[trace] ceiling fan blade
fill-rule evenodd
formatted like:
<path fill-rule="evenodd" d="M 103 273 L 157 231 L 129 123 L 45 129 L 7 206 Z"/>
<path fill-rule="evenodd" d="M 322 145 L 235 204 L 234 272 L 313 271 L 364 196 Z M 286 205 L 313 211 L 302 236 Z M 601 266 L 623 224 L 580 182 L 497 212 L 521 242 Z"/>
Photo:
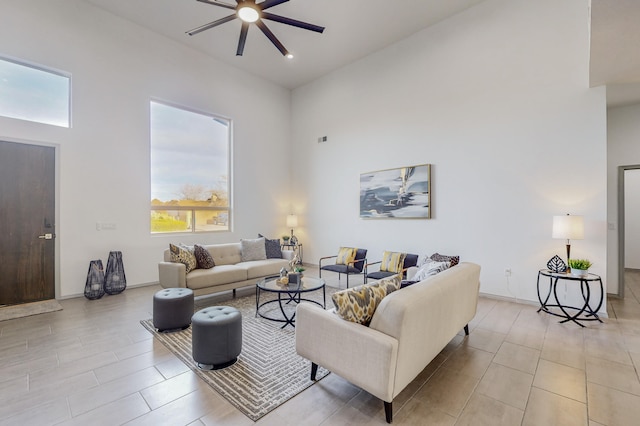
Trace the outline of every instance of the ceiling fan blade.
<path fill-rule="evenodd" d="M 201 32 L 222 24 L 233 20 L 237 18 L 237 14 L 233 14 L 228 16 L 209 23 L 191 30 L 186 32 L 188 35 L 192 36 Z"/>
<path fill-rule="evenodd" d="M 249 23 L 243 21 L 242 25 L 237 49 L 236 56 L 242 56 L 243 54 L 249 27 Z"/>
<path fill-rule="evenodd" d="M 262 12 L 262 18 L 293 26 L 312 31 L 323 33 L 325 27 L 323 27 L 308 23 L 277 15 L 272 14 L 267 12 Z"/>
<path fill-rule="evenodd" d="M 261 8 L 263 10 L 276 6 L 285 2 L 290 1 L 288 0 L 266 0 L 261 3 L 257 4 L 257 6 Z"/>
<path fill-rule="evenodd" d="M 284 57 L 290 54 L 283 45 L 262 21 L 263 20 L 259 20 L 255 22 L 255 23 L 265 35 L 276 47 L 282 54 Z"/>
<path fill-rule="evenodd" d="M 235 10 L 237 6 L 238 5 L 232 5 L 213 0 L 197 0 L 197 1 L 208 4 L 223 7 L 229 9 Z"/>

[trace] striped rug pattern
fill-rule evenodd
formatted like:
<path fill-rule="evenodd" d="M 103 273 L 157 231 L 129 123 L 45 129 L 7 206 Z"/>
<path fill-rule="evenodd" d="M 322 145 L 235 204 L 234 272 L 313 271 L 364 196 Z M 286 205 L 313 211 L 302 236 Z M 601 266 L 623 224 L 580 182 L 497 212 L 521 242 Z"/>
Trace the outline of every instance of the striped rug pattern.
<path fill-rule="evenodd" d="M 242 351 L 236 363 L 224 369 L 212 371 L 199 369 L 192 358 L 191 345 L 191 327 L 185 330 L 168 333 L 158 333 L 153 326 L 152 319 L 144 320 L 140 323 L 197 374 L 212 388 L 254 422 L 315 383 L 310 380 L 310 362 L 295 353 L 295 332 L 289 325 L 285 330 L 279 328 L 282 324 L 255 317 L 255 296 L 247 296 L 236 299 L 229 300 L 219 304 L 238 308 L 242 314 L 243 342 Z M 330 373 L 320 366 L 316 378 L 320 380 Z M 196 310 L 205 307 L 200 305 Z"/>

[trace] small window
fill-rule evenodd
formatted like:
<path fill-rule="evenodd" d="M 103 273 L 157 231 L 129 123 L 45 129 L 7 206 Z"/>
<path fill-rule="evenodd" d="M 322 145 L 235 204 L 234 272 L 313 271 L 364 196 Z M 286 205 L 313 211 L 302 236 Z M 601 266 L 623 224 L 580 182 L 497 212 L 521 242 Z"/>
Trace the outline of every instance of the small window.
<path fill-rule="evenodd" d="M 22 63 L 4 58 L 0 58 L 0 115 L 7 117 L 63 127 L 70 127 L 70 76 L 62 73 Z"/>
<path fill-rule="evenodd" d="M 229 174 L 231 129 L 229 120 L 218 116 L 193 111 L 153 101 L 150 104 L 151 185 L 151 216 L 150 221 L 152 233 L 229 231 L 230 227 L 230 189 Z"/>

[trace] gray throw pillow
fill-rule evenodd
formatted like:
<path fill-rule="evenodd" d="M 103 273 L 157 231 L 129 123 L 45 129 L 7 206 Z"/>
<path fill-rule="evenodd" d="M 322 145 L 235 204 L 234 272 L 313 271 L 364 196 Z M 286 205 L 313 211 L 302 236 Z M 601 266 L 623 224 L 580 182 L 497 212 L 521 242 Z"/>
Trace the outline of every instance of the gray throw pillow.
<path fill-rule="evenodd" d="M 257 239 L 241 239 L 241 261 L 266 260 L 265 238 L 259 238 Z"/>
<path fill-rule="evenodd" d="M 265 243 L 266 259 L 277 258 L 283 258 L 280 241 L 279 239 L 269 239 L 265 237 Z M 259 237 L 264 237 L 262 234 L 258 234 Z"/>

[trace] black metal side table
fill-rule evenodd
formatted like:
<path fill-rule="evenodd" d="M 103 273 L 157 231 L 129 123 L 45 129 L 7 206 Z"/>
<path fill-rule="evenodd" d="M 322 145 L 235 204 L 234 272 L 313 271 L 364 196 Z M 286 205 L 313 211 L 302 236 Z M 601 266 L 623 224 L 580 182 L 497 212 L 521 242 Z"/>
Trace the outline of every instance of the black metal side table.
<path fill-rule="evenodd" d="M 574 276 L 567 273 L 558 273 L 550 271 L 546 269 L 542 269 L 538 272 L 537 285 L 537 291 L 540 307 L 537 312 L 543 311 L 549 314 L 563 318 L 560 323 L 571 321 L 582 327 L 585 327 L 580 321 L 596 321 L 603 322 L 599 317 L 597 313 L 603 304 L 604 294 L 603 284 L 600 276 L 593 274 L 589 274 L 583 277 Z M 559 280 L 564 280 L 574 282 L 579 282 L 582 298 L 584 302 L 583 306 L 579 307 L 570 306 L 560 303 L 557 292 L 557 285 Z M 591 308 L 591 293 L 590 285 L 593 283 L 599 283 L 599 297 L 595 309 Z M 541 277 L 549 277 L 549 289 L 543 301 L 540 282 Z M 551 311 L 549 308 L 559 308 L 560 313 Z M 550 299 L 552 294 L 555 300 L 555 304 L 548 302 L 554 302 Z"/>

